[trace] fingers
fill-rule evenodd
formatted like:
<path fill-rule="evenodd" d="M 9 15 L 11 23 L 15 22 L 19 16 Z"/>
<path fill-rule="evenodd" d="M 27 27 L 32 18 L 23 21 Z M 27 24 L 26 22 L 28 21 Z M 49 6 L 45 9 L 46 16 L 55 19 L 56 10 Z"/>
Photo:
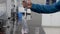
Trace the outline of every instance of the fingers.
<path fill-rule="evenodd" d="M 23 4 L 22 2 L 23 6 L 24 7 L 31 8 L 32 5 L 31 0 L 23 0 Z"/>
<path fill-rule="evenodd" d="M 27 0 L 27 7 L 30 8 L 31 8 L 31 4 L 32 6 L 31 0 Z"/>
<path fill-rule="evenodd" d="M 22 1 L 22 4 L 24 8 L 28 6 L 27 5 L 26 1 Z"/>

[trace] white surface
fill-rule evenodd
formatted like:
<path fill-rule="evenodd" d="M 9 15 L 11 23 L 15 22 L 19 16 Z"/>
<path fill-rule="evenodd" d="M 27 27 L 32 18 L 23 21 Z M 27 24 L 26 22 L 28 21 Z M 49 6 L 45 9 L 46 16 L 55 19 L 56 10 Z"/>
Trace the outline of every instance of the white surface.
<path fill-rule="evenodd" d="M 44 28 L 45 33 L 48 34 L 60 34 L 60 28 L 52 28 L 48 27 L 50 28 Z"/>
<path fill-rule="evenodd" d="M 23 7 L 19 7 L 18 10 L 20 12 L 26 12 Z"/>
<path fill-rule="evenodd" d="M 27 9 L 27 13 L 31 13 L 31 10 L 29 9 Z"/>
<path fill-rule="evenodd" d="M 60 12 L 58 12 L 53 14 L 52 15 L 52 19 L 51 17 L 52 24 L 50 25 L 55 26 L 60 26 Z"/>
<path fill-rule="evenodd" d="M 43 14 L 42 17 L 42 25 L 45 26 L 60 26 L 60 12 L 56 12 L 58 13 L 48 14 Z"/>
<path fill-rule="evenodd" d="M 51 14 L 42 14 L 42 25 L 45 26 L 50 26 L 51 24 Z"/>

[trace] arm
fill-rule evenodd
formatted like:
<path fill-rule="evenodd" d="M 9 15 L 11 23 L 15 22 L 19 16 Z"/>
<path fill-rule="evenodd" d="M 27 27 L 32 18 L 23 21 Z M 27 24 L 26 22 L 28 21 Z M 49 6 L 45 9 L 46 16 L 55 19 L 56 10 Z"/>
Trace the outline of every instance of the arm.
<path fill-rule="evenodd" d="M 38 13 L 54 13 L 60 10 L 60 1 L 52 5 L 42 5 L 36 4 L 32 4 L 31 10 Z"/>

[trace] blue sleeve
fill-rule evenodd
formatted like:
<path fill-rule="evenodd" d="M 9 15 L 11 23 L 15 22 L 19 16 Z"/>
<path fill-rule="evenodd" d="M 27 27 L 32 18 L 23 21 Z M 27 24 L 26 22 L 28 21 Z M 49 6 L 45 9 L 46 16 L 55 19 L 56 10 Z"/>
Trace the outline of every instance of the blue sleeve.
<path fill-rule="evenodd" d="M 32 4 L 31 10 L 38 13 L 54 13 L 59 11 L 60 9 L 60 1 L 51 5 L 42 5 L 36 4 Z"/>

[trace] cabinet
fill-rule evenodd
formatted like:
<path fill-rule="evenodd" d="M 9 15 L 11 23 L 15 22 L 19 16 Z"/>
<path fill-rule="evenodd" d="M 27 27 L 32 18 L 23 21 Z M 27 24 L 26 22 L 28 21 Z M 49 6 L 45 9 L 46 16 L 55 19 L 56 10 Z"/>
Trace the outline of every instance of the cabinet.
<path fill-rule="evenodd" d="M 60 26 L 60 11 L 56 13 L 52 13 L 52 14 L 42 14 L 42 24 L 43 26 Z M 50 1 L 49 3 L 46 4 L 50 4 L 50 5 L 56 2 L 56 1 L 59 1 L 59 0 L 56 0 L 55 2 L 52 1 Z M 50 2 L 53 2 L 53 3 Z"/>
<path fill-rule="evenodd" d="M 58 13 L 48 14 L 42 14 L 42 25 L 45 26 L 60 26 L 60 12 L 56 12 Z"/>

